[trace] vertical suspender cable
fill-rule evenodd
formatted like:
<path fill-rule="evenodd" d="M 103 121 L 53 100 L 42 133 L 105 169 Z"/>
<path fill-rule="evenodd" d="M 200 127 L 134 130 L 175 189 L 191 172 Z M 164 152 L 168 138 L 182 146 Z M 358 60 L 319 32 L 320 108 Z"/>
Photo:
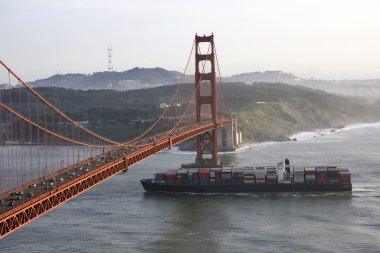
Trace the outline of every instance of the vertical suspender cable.
<path fill-rule="evenodd" d="M 45 176 L 49 173 L 47 173 L 48 165 L 47 148 L 47 132 L 45 131 L 43 131 L 44 136 L 44 165 L 43 176 Z M 45 104 L 44 109 L 45 107 L 44 114 L 44 125 L 46 129 L 47 127 L 47 108 Z"/>
<path fill-rule="evenodd" d="M 38 178 L 41 178 L 41 170 L 40 147 L 40 131 L 38 127 L 37 130 L 37 158 L 38 174 Z M 38 123 L 40 122 L 39 113 L 39 102 L 37 98 L 36 101 L 36 115 L 37 119 L 36 119 Z M 40 190 L 42 193 L 42 184 L 40 184 Z"/>
<path fill-rule="evenodd" d="M 33 163 L 33 138 L 32 125 L 28 123 L 29 127 L 29 166 L 31 178 L 31 182 L 34 178 Z M 31 93 L 27 92 L 28 96 L 28 115 L 31 120 L 31 109 L 30 98 L 30 94 Z"/>

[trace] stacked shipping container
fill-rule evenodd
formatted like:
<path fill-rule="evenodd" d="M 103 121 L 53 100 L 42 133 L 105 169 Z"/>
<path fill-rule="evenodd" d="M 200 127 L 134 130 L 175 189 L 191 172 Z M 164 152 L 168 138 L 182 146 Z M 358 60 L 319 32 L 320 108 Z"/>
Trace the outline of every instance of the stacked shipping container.
<path fill-rule="evenodd" d="M 305 173 L 304 172 L 304 168 L 294 168 L 293 171 L 293 183 L 298 183 L 302 184 L 304 183 L 304 179 L 305 177 L 304 178 Z"/>
<path fill-rule="evenodd" d="M 198 171 L 198 169 L 189 169 L 188 172 L 188 184 L 195 184 L 195 185 L 199 184 Z"/>
<path fill-rule="evenodd" d="M 204 185 L 208 185 L 210 181 L 210 170 L 211 172 L 210 168 L 201 168 L 200 170 L 199 168 L 198 174 L 199 180 L 199 184 Z"/>
<path fill-rule="evenodd" d="M 347 171 L 339 171 L 340 175 L 340 184 L 344 184 L 345 185 L 351 184 L 351 173 Z"/>
<path fill-rule="evenodd" d="M 176 181 L 176 179 L 177 171 L 175 170 L 168 170 L 170 171 L 166 171 L 165 176 L 165 183 L 168 184 L 175 185 Z"/>
<path fill-rule="evenodd" d="M 337 167 L 327 167 L 327 171 L 328 183 L 331 184 L 339 184 L 340 182 L 340 175 L 339 171 Z"/>
<path fill-rule="evenodd" d="M 255 182 L 254 179 L 254 168 L 245 168 L 244 171 L 244 184 L 253 184 Z"/>
<path fill-rule="evenodd" d="M 222 183 L 225 184 L 231 184 L 232 182 L 232 176 L 231 171 L 233 171 L 229 168 L 225 169 L 223 167 L 222 172 Z"/>
<path fill-rule="evenodd" d="M 157 183 L 161 183 L 159 184 L 165 183 L 165 173 L 156 173 L 155 176 L 155 182 Z"/>
<path fill-rule="evenodd" d="M 186 170 L 180 169 L 182 170 L 178 170 L 176 176 L 176 184 L 179 185 L 184 185 L 188 184 L 188 170 Z"/>
<path fill-rule="evenodd" d="M 249 167 L 238 169 L 240 168 L 210 168 L 169 170 L 164 173 L 155 173 L 154 183 L 173 185 L 203 185 L 242 184 L 265 184 L 263 183 L 274 184 L 278 183 L 277 169 L 274 167 L 267 166 L 269 167 Z M 293 168 L 292 175 L 292 183 L 301 184 L 351 184 L 351 174 L 348 169 L 339 169 L 333 166 L 318 166 L 314 167 L 308 166 L 306 167 L 299 167 Z"/>
<path fill-rule="evenodd" d="M 232 175 L 233 183 L 236 184 L 243 184 L 244 182 L 244 170 L 242 169 L 232 169 Z"/>
<path fill-rule="evenodd" d="M 277 177 L 278 179 L 277 174 L 277 168 L 275 167 L 267 167 L 266 170 L 266 182 L 272 184 L 274 184 L 278 182 Z"/>
<path fill-rule="evenodd" d="M 316 176 L 315 167 L 305 167 L 304 171 L 305 177 L 305 183 L 308 184 L 315 184 Z"/>
<path fill-rule="evenodd" d="M 265 183 L 266 181 L 266 176 L 265 167 L 255 167 L 255 182 L 258 183 Z"/>
<path fill-rule="evenodd" d="M 214 184 L 218 185 L 222 183 L 222 169 L 220 168 L 211 168 L 210 177 L 210 184 Z"/>
<path fill-rule="evenodd" d="M 324 166 L 318 166 L 315 168 L 316 172 L 316 184 L 327 184 L 327 168 Z"/>

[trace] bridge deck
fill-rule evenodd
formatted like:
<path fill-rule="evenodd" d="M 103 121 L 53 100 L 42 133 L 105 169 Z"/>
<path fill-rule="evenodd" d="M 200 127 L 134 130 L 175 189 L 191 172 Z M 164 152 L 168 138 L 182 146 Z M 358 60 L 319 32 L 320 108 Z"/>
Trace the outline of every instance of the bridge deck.
<path fill-rule="evenodd" d="M 3 237 L 63 203 L 103 181 L 121 172 L 126 170 L 131 166 L 161 151 L 204 132 L 210 131 L 215 127 L 213 123 L 203 123 L 205 124 L 188 127 L 175 135 L 152 143 L 146 139 L 141 141 L 139 145 L 150 144 L 139 149 L 129 148 L 117 148 L 112 151 L 107 152 L 51 174 L 19 187 L 5 193 L 0 196 L 0 238 Z M 219 120 L 216 127 L 221 127 L 225 125 L 230 124 L 230 120 Z"/>

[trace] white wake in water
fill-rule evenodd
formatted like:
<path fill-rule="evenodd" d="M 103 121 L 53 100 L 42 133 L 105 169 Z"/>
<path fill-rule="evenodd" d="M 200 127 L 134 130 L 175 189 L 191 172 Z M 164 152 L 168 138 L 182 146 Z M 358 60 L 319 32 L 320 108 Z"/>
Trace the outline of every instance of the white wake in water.
<path fill-rule="evenodd" d="M 373 127 L 380 127 L 380 122 L 377 122 L 373 123 L 365 123 L 355 124 L 349 125 L 343 128 L 338 129 L 336 128 L 331 128 L 316 130 L 315 131 L 301 132 L 293 135 L 288 138 L 292 139 L 297 139 L 297 141 L 308 141 L 314 138 L 322 137 L 325 136 L 337 133 L 347 131 L 359 129 Z"/>
<path fill-rule="evenodd" d="M 343 128 L 338 131 L 343 131 L 359 129 L 363 128 L 374 127 L 378 127 L 380 126 L 380 122 L 377 122 L 373 123 L 363 123 L 350 125 Z"/>

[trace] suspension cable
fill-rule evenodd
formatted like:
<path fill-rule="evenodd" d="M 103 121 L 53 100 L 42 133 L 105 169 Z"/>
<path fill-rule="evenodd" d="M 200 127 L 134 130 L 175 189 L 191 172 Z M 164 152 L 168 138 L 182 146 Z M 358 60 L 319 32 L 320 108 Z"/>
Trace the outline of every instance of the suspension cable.
<path fill-rule="evenodd" d="M 116 142 L 105 137 L 101 136 L 82 126 L 77 123 L 70 118 L 60 110 L 54 106 L 44 98 L 36 91 L 29 85 L 25 82 L 10 69 L 4 62 L 0 60 L 0 64 L 4 66 L 8 71 L 10 73 L 20 82 L 30 91 L 38 98 L 44 102 L 47 105 L 71 123 L 88 133 L 104 141 L 117 145 L 122 145 L 121 143 L 117 142 Z"/>
<path fill-rule="evenodd" d="M 146 134 L 156 126 L 164 116 L 171 106 L 174 101 L 174 100 L 177 95 L 180 88 L 183 84 L 184 77 L 185 77 L 188 66 L 191 59 L 192 53 L 194 49 L 195 45 L 195 40 L 194 40 L 191 51 L 188 58 L 185 69 L 182 75 L 178 86 L 168 106 L 169 107 L 166 107 L 164 111 L 160 116 L 155 122 L 155 123 L 151 125 L 148 129 L 141 134 L 135 138 L 127 142 L 123 143 L 123 145 L 125 145 L 131 143 L 132 143 L 138 140 Z"/>
<path fill-rule="evenodd" d="M 210 43 L 207 52 L 206 60 L 202 63 L 202 70 L 201 74 L 199 81 L 197 80 L 197 85 L 195 89 L 194 90 L 191 101 L 193 101 L 195 98 L 196 93 L 200 86 L 201 81 L 200 80 L 203 78 L 201 78 L 203 75 L 205 71 L 205 69 L 206 61 L 208 60 L 210 47 L 211 47 L 211 45 Z M 189 103 L 185 111 L 181 116 L 180 118 L 175 125 L 175 126 L 170 129 L 160 140 L 164 138 L 165 138 L 170 135 L 173 131 L 179 124 L 182 120 L 188 111 L 191 105 L 191 103 Z"/>
<path fill-rule="evenodd" d="M 172 128 L 165 132 L 167 133 L 161 137 L 160 138 L 159 140 L 162 140 L 168 137 L 181 122 L 184 117 L 188 111 L 191 105 L 191 103 L 188 103 L 188 105 L 186 109 L 182 114 L 177 122 Z M 208 58 L 211 45 L 209 45 L 207 52 L 206 60 L 202 63 L 202 69 L 201 78 L 204 73 L 205 69 L 205 65 Z M 196 88 L 195 88 L 190 101 L 193 101 L 195 97 L 196 93 L 196 92 L 200 86 L 201 81 L 200 80 L 197 84 Z M 137 147 L 145 147 L 151 145 L 151 143 L 147 144 L 142 144 L 139 145 L 137 144 L 133 146 Z"/>
<path fill-rule="evenodd" d="M 71 119 L 65 114 L 45 99 L 36 91 L 12 71 L 4 62 L 0 60 L 0 64 L 4 66 L 8 71 L 10 73 L 30 91 L 38 98 L 55 111 L 61 116 L 79 128 L 92 135 L 102 140 L 110 143 L 116 145 L 114 146 L 135 147 L 132 145 L 127 145 L 136 141 L 142 137 L 157 125 L 158 123 L 163 117 L 169 108 L 170 106 L 166 108 L 154 124 L 149 127 L 145 132 L 141 134 L 137 137 L 132 140 L 128 141 L 124 143 L 117 142 L 97 134 L 86 128 L 77 123 Z M 183 82 L 191 57 L 193 50 L 194 50 L 195 40 L 194 40 L 186 65 L 185 70 L 182 75 L 178 86 L 169 104 L 170 105 L 172 104 Z M 107 147 L 103 145 L 102 147 Z M 108 147 L 113 147 L 109 145 Z"/>
<path fill-rule="evenodd" d="M 98 145 L 85 143 L 74 140 L 64 136 L 58 134 L 50 130 L 45 127 L 43 127 L 34 122 L 18 113 L 1 102 L 0 101 L 0 106 L 7 110 L 12 115 L 14 115 L 25 121 L 41 130 L 54 136 L 74 144 L 86 146 L 102 148 L 110 147 L 114 147 L 114 145 Z"/>

